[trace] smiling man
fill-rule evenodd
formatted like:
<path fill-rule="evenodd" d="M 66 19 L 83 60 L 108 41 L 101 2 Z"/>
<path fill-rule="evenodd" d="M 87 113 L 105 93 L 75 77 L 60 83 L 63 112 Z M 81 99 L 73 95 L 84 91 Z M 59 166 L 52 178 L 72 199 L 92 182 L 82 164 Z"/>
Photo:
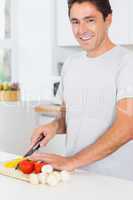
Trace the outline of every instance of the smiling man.
<path fill-rule="evenodd" d="M 44 125 L 36 129 L 32 137 L 32 146 L 41 134 L 45 134 L 45 138 L 41 144 L 42 146 L 47 144 L 55 135 L 59 131 L 64 133 L 66 129 L 66 143 L 67 155 L 63 156 L 51 154 L 46 154 L 42 153 L 33 155 L 32 158 L 36 160 L 44 160 L 53 165 L 54 168 L 61 170 L 71 170 L 81 168 L 90 172 L 94 172 L 102 174 L 125 178 L 133 180 L 133 158 L 132 154 L 133 150 L 133 75 L 133 54 L 128 50 L 113 43 L 109 37 L 108 32 L 112 19 L 112 12 L 110 4 L 108 0 L 68 0 L 69 16 L 73 32 L 74 35 L 83 50 L 82 52 L 72 56 L 65 62 L 62 73 L 62 79 L 59 90 L 62 99 L 62 103 L 66 108 L 66 113 L 61 116 L 50 124 Z"/>

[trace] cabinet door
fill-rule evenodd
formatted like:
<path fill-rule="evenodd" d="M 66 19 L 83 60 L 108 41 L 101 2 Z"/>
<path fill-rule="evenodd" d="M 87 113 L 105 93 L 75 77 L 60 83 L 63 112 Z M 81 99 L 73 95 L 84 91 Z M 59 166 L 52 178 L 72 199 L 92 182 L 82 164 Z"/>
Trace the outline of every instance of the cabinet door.
<path fill-rule="evenodd" d="M 128 2 L 132 0 L 125 1 L 117 0 L 110 0 L 113 11 L 113 20 L 112 24 L 110 28 L 109 34 L 112 40 L 113 41 L 119 44 L 128 44 L 129 42 L 129 4 Z M 68 11 L 67 0 L 57 0 L 57 6 L 56 10 L 57 16 L 57 45 L 60 46 L 77 46 L 78 44 L 75 39 L 72 32 L 70 24 L 68 15 Z"/>
<path fill-rule="evenodd" d="M 110 0 L 111 6 L 112 6 L 113 14 L 112 24 L 110 28 L 110 37 L 112 40 L 114 42 L 118 44 L 128 44 L 129 42 L 129 0 L 125 1 L 117 0 Z"/>
<path fill-rule="evenodd" d="M 57 25 L 57 45 L 60 46 L 78 46 L 78 44 L 76 40 L 73 35 L 70 23 L 69 21 L 68 12 L 67 0 L 56 0 L 56 7 L 57 5 L 56 9 Z"/>
<path fill-rule="evenodd" d="M 53 0 L 43 1 L 45 0 L 19 0 L 18 3 L 18 24 L 17 29 L 18 45 L 19 61 L 18 59 L 19 73 L 19 80 L 21 87 L 21 96 L 23 100 L 33 100 L 37 101 L 49 98 L 51 97 L 51 85 L 49 77 L 51 76 L 52 72 L 52 66 L 53 62 L 52 55 L 53 57 L 52 50 L 53 52 L 52 35 L 53 31 L 52 30 L 53 26 L 52 21 L 53 23 L 52 6 Z"/>

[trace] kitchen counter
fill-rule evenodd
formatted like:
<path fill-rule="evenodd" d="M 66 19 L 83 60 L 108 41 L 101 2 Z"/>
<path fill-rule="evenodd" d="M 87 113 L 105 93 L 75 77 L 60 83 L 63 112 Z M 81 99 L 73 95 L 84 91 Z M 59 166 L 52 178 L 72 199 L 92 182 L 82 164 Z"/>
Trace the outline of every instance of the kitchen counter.
<path fill-rule="evenodd" d="M 2 102 L 1 100 L 0 105 L 3 106 L 17 106 L 22 105 L 28 108 L 29 106 L 33 108 L 35 112 L 41 114 L 45 114 L 50 113 L 54 115 L 54 114 L 56 115 L 60 113 L 65 111 L 65 107 L 61 106 L 62 105 L 51 103 L 53 102 L 47 101 L 46 100 L 44 101 L 39 103 L 35 101 L 18 101 L 14 102 L 6 101 L 8 102 L 4 101 Z"/>
<path fill-rule="evenodd" d="M 6 101 L 8 102 L 4 101 L 1 101 L 0 104 L 1 106 L 16 107 L 23 106 L 27 107 L 28 110 L 29 106 L 31 109 L 32 107 L 35 112 L 35 113 L 45 115 L 52 116 L 56 116 L 61 113 L 64 112 L 65 112 L 65 107 L 61 106 L 62 105 L 51 103 L 53 102 L 47 101 L 46 100 L 42 102 L 37 103 L 39 102 L 33 101 L 18 101 L 14 102 Z"/>
<path fill-rule="evenodd" d="M 52 104 L 48 103 L 50 104 L 45 103 L 38 105 L 34 107 L 35 112 L 39 114 L 50 115 L 56 116 L 62 113 L 63 112 L 65 112 L 65 107 L 64 107 L 60 105 L 55 105 L 51 103 Z"/>
<path fill-rule="evenodd" d="M 76 171 L 71 177 L 70 181 L 66 183 L 61 183 L 58 185 L 54 187 L 47 186 L 43 185 L 32 185 L 28 183 L 0 175 L 0 198 L 3 200 L 25 200 L 29 199 L 34 200 L 44 199 L 53 200 L 55 199 L 60 200 L 64 200 L 73 199 L 73 198 L 77 200 L 85 199 L 96 200 L 133 200 L 133 182 L 125 180 L 123 180 L 111 177 L 102 176 L 95 174 L 91 174 L 86 172 L 80 171 Z M 5 153 L 4 152 L 0 152 L 0 162 L 5 161 L 14 158 L 14 155 Z"/>

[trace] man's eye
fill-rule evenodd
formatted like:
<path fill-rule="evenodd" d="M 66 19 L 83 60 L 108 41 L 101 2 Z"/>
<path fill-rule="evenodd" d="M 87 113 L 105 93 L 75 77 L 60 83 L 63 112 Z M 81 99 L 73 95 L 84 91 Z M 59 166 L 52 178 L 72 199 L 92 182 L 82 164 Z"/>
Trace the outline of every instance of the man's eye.
<path fill-rule="evenodd" d="M 78 24 L 78 21 L 73 21 L 70 23 L 74 24 Z"/>
<path fill-rule="evenodd" d="M 89 19 L 85 21 L 88 23 L 92 23 L 96 21 L 93 19 Z"/>

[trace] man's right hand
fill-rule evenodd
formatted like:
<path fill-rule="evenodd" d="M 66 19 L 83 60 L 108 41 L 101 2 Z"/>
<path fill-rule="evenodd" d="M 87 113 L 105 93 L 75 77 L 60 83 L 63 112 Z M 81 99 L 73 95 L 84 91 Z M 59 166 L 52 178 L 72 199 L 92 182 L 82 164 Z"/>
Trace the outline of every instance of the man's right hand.
<path fill-rule="evenodd" d="M 55 136 L 58 129 L 58 122 L 54 121 L 50 123 L 49 124 L 43 125 L 35 129 L 32 136 L 31 141 L 31 146 L 33 146 L 37 141 L 41 135 L 42 135 L 46 136 L 44 138 L 40 143 L 41 146 L 46 146 L 51 139 Z"/>

